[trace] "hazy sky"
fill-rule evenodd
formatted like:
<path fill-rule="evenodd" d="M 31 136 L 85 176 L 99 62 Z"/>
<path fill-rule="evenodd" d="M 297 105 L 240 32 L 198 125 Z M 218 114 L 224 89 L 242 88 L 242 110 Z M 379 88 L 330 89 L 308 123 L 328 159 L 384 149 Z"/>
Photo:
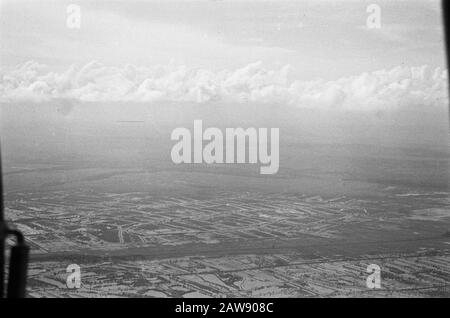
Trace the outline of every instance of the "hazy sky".
<path fill-rule="evenodd" d="M 91 101 L 149 102 L 158 101 L 206 103 L 216 101 L 286 104 L 302 108 L 326 108 L 364 111 L 395 110 L 403 107 L 442 111 L 447 105 L 447 86 L 448 74 L 444 56 L 440 6 L 439 1 L 380 1 L 376 3 L 380 10 L 380 28 L 367 28 L 369 1 L 160 1 L 94 1 L 76 1 L 81 10 L 80 28 L 69 28 L 67 8 L 70 1 L 1 1 L 0 101 L 28 100 L 37 101 L 64 99 Z"/>
<path fill-rule="evenodd" d="M 56 70 L 65 68 L 74 63 L 83 64 L 96 60 L 109 65 L 121 65 L 129 63 L 140 66 L 166 64 L 172 61 L 194 68 L 200 67 L 215 71 L 226 68 L 235 69 L 256 61 L 261 61 L 269 66 L 289 64 L 296 79 L 305 80 L 320 78 L 331 79 L 400 66 L 419 66 L 424 65 L 445 67 L 444 62 L 440 8 L 439 1 L 376 1 L 381 9 L 381 29 L 367 29 L 366 22 L 368 15 L 365 8 L 374 1 L 136 1 L 2 1 L 0 16 L 1 30 L 1 64 L 3 68 L 31 60 L 48 65 Z M 81 5 L 81 29 L 66 28 L 66 9 L 69 2 Z"/>
<path fill-rule="evenodd" d="M 80 143 L 90 151 L 98 135 L 114 132 L 125 135 L 125 127 L 118 131 L 117 121 L 136 120 L 146 122 L 143 135 L 170 146 L 170 130 L 176 127 L 190 125 L 194 119 L 203 119 L 206 125 L 226 124 L 230 127 L 278 127 L 282 130 L 280 139 L 286 144 L 290 136 L 298 141 L 365 143 L 382 143 L 395 146 L 408 144 L 448 150 L 448 74 L 444 56 L 440 8 L 439 1 L 375 1 L 381 9 L 381 29 L 368 29 L 366 23 L 369 14 L 365 10 L 373 1 L 165 1 L 3 1 L 0 14 L 0 102 L 5 130 L 10 137 L 4 146 L 19 147 L 28 155 L 27 143 L 41 152 L 41 146 L 33 138 L 37 135 L 44 144 L 54 138 L 50 146 L 61 146 L 62 152 L 76 147 L 68 142 L 70 136 L 86 136 Z M 72 2 L 81 5 L 81 29 L 67 28 L 67 5 Z M 280 157 L 282 162 L 298 149 L 290 148 Z"/>

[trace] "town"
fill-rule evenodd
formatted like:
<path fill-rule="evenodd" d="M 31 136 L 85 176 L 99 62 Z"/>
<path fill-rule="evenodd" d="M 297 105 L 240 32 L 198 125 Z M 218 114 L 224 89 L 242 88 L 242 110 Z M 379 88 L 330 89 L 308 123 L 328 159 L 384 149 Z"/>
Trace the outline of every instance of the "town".
<path fill-rule="evenodd" d="M 7 217 L 24 232 L 31 246 L 32 254 L 29 272 L 29 297 L 288 297 L 347 296 L 400 296 L 449 295 L 450 275 L 450 241 L 446 217 L 450 204 L 448 192 L 392 192 L 382 200 L 374 198 L 324 197 L 290 193 L 279 194 L 220 192 L 209 198 L 192 196 L 164 197 L 141 192 L 119 193 L 98 193 L 81 189 L 68 192 L 61 190 L 50 193 L 14 193 L 6 211 Z M 367 269 L 369 264 L 377 264 L 382 270 L 381 289 L 370 289 L 366 287 Z M 68 288 L 66 267 L 76 263 L 81 269 L 81 287 L 77 289 Z"/>

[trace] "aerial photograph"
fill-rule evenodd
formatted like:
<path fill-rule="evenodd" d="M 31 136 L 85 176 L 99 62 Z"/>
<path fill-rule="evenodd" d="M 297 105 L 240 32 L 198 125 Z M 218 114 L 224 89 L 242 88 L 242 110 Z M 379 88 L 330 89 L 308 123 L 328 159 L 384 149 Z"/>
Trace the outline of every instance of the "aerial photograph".
<path fill-rule="evenodd" d="M 3 210 L 0 228 L 1 276 L 0 295 L 33 298 L 220 298 L 227 299 L 331 298 L 450 298 L 450 181 L 449 86 L 441 2 L 436 0 L 376 0 L 372 1 L 334 0 L 68 0 L 0 0 L 0 127 Z"/>

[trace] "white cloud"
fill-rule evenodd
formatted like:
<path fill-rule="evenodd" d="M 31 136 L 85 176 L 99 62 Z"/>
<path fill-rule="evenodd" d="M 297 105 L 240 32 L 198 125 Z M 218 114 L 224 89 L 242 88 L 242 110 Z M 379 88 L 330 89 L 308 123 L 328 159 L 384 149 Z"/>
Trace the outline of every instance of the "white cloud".
<path fill-rule="evenodd" d="M 58 73 L 48 71 L 46 66 L 30 61 L 10 70 L 1 72 L 0 89 L 1 102 L 30 101 L 39 102 L 57 99 L 71 99 L 83 101 L 127 101 L 150 102 L 163 101 L 204 103 L 211 101 L 222 100 L 234 102 L 280 103 L 303 108 L 330 108 L 358 110 L 389 110 L 412 105 L 416 106 L 431 107 L 447 103 L 447 71 L 439 68 L 432 69 L 427 66 L 413 67 L 398 67 L 388 70 L 382 70 L 339 79 L 332 81 L 317 80 L 313 81 L 300 81 L 291 79 L 289 64 L 274 70 L 265 68 L 260 61 L 235 70 L 225 70 L 214 72 L 203 69 L 191 69 L 173 64 L 148 68 L 129 65 L 122 67 L 110 67 L 97 62 L 92 62 L 80 67 L 71 66 L 65 71 Z"/>

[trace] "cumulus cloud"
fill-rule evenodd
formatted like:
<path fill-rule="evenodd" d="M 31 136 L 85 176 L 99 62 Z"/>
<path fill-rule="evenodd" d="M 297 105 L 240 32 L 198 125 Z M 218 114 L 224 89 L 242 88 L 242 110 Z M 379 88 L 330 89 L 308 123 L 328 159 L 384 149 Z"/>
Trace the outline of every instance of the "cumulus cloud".
<path fill-rule="evenodd" d="M 274 70 L 265 68 L 260 61 L 235 70 L 225 70 L 214 72 L 202 69 L 190 69 L 186 67 L 172 64 L 166 66 L 146 67 L 138 67 L 131 65 L 120 67 L 106 66 L 95 61 L 80 67 L 72 66 L 60 73 L 49 71 L 45 65 L 30 61 L 9 70 L 0 72 L 0 97 L 2 102 L 29 101 L 40 102 L 58 99 L 68 99 L 93 102 L 98 101 L 126 101 L 149 102 L 163 101 L 203 103 L 220 100 L 236 102 L 279 103 L 304 108 L 332 108 L 358 110 L 389 110 L 411 105 L 429 107 L 447 103 L 447 85 L 448 71 L 439 68 L 433 69 L 427 66 L 411 67 L 401 66 L 388 70 L 382 70 L 329 81 L 322 80 L 302 81 L 291 79 L 291 67 L 287 65 Z"/>

